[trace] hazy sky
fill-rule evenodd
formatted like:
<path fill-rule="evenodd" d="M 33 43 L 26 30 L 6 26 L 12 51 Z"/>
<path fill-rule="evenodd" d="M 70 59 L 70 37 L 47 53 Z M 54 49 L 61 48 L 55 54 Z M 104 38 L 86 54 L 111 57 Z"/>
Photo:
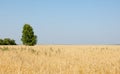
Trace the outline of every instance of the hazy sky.
<path fill-rule="evenodd" d="M 38 36 L 38 44 L 120 44 L 120 0 L 0 0 L 0 38 L 5 38 L 7 37 L 15 39 L 18 44 L 22 44 L 21 43 L 22 28 L 25 23 L 31 24 L 29 25 L 33 26 L 35 34 Z"/>

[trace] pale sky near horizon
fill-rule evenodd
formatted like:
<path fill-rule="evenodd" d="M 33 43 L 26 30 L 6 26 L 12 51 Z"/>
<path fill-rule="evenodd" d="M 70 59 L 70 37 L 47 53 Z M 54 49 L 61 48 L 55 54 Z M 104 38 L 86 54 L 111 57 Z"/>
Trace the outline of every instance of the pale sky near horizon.
<path fill-rule="evenodd" d="M 38 36 L 38 44 L 120 44 L 120 0 L 0 0 L 0 38 L 6 38 L 6 37 L 10 38 L 15 39 L 17 44 L 21 44 L 21 34 L 23 25 L 26 23 L 30 24 L 34 29 L 35 34 Z"/>

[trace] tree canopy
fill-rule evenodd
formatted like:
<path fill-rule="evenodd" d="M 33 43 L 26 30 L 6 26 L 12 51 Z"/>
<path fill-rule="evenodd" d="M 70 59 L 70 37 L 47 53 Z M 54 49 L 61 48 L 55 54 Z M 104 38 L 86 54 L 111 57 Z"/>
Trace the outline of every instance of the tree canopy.
<path fill-rule="evenodd" d="M 24 45 L 27 45 L 32 46 L 36 44 L 37 42 L 37 37 L 38 36 L 34 35 L 34 32 L 32 26 L 28 25 L 30 24 L 25 24 L 23 27 L 22 36 L 21 40 Z"/>

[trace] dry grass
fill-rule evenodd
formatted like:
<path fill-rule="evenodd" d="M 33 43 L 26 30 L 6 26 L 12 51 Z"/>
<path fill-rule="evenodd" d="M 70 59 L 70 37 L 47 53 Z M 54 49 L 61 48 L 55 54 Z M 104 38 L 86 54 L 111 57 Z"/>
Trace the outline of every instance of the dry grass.
<path fill-rule="evenodd" d="M 31 47 L 25 46 L 0 46 L 0 74 L 120 74 L 120 46 L 79 46 L 75 45 L 77 46 L 70 45 L 72 46 L 58 45 L 41 45 L 37 46 L 29 46 Z"/>

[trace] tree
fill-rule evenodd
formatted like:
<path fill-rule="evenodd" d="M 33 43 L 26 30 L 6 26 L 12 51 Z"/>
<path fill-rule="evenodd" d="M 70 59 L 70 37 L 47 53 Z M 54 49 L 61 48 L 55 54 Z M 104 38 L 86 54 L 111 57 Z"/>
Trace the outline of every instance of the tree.
<path fill-rule="evenodd" d="M 6 38 L 3 40 L 3 44 L 6 45 L 10 45 L 10 39 L 8 38 Z"/>
<path fill-rule="evenodd" d="M 3 41 L 4 40 L 0 39 L 0 45 L 3 45 Z"/>
<path fill-rule="evenodd" d="M 8 38 L 3 39 L 5 40 L 0 39 L 0 45 L 16 45 L 15 40 Z"/>
<path fill-rule="evenodd" d="M 9 38 L 5 38 L 3 41 L 3 45 L 16 45 L 15 40 Z"/>
<path fill-rule="evenodd" d="M 23 27 L 22 36 L 21 40 L 25 46 L 26 45 L 32 46 L 35 45 L 37 42 L 37 37 L 38 36 L 34 35 L 33 29 L 29 24 L 25 24 Z"/>
<path fill-rule="evenodd" d="M 16 45 L 15 40 L 12 39 L 10 42 L 11 45 Z"/>

